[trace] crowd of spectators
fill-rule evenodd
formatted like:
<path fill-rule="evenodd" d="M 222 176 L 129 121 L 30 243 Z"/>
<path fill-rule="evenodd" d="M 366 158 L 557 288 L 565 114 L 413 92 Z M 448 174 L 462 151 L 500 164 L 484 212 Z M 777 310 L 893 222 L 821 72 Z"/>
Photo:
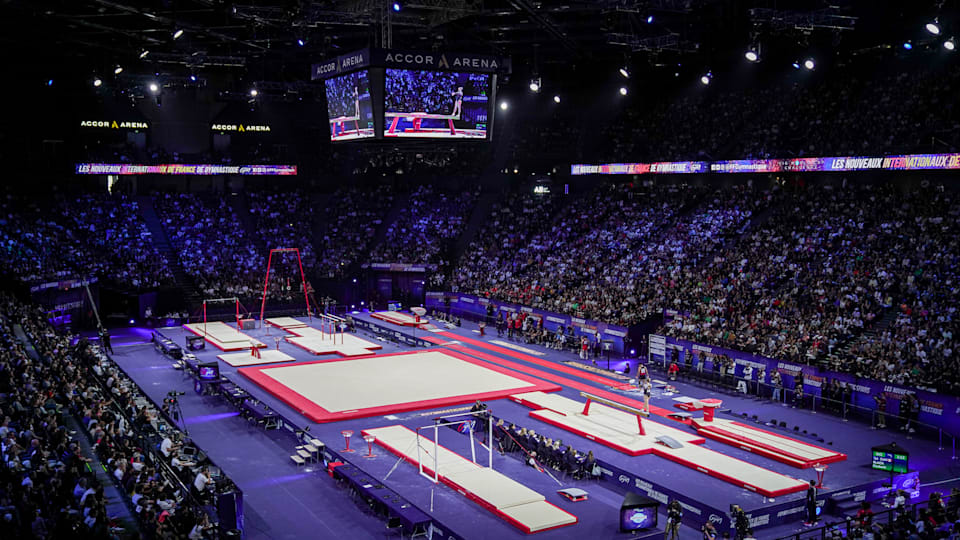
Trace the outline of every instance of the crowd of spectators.
<path fill-rule="evenodd" d="M 4 538 L 133 538 L 139 528 L 139 538 L 192 539 L 210 538 L 214 528 L 183 497 L 156 467 L 146 451 L 141 434 L 156 431 L 158 419 L 146 406 L 138 405 L 131 383 L 86 340 L 55 333 L 45 320 L 43 311 L 0 295 L 0 407 L 0 456 L 0 516 Z M 114 483 L 128 504 L 137 523 L 131 522 L 108 502 L 104 482 Z M 13 325 L 21 326 L 24 338 L 18 338 Z M 96 475 L 100 469 L 112 478 Z M 86 433 L 69 429 L 73 425 Z M 78 437 L 87 438 L 84 445 Z"/>
<path fill-rule="evenodd" d="M 478 189 L 449 194 L 430 186 L 420 186 L 411 193 L 406 204 L 395 221 L 389 225 L 384 241 L 373 249 L 370 256 L 371 262 L 435 264 L 442 270 L 448 263 L 444 258 L 453 241 L 459 237 L 467 223 L 479 193 Z"/>
<path fill-rule="evenodd" d="M 93 277 L 111 282 L 125 288 L 142 289 L 170 285 L 173 277 L 166 260 L 155 249 L 145 223 L 139 215 L 136 201 L 119 194 L 105 194 L 61 195 L 55 199 L 40 202 L 8 192 L 0 200 L 0 240 L 4 254 L 1 264 L 7 272 L 25 283 L 34 283 L 50 280 Z"/>
<path fill-rule="evenodd" d="M 720 344 L 786 360 L 809 363 L 829 362 L 830 367 L 900 384 L 928 386 L 951 384 L 960 374 L 953 352 L 954 315 L 957 295 L 955 271 L 957 219 L 960 209 L 949 194 L 938 189 L 900 190 L 890 187 L 821 185 L 785 193 L 774 218 L 750 230 L 734 247 L 714 253 L 711 263 L 686 269 L 674 285 L 664 292 L 667 305 L 680 313 L 665 328 L 669 334 L 707 343 Z M 863 334 L 865 328 L 873 328 L 888 311 L 894 318 L 892 323 L 877 336 Z"/>
<path fill-rule="evenodd" d="M 544 228 L 545 219 L 537 220 L 535 226 L 545 229 L 510 249 L 491 266 L 481 262 L 489 251 L 494 256 L 483 237 L 468 251 L 456 272 L 455 289 L 497 299 L 624 325 L 632 324 L 663 309 L 651 279 L 664 278 L 679 268 L 697 264 L 702 253 L 721 242 L 723 235 L 740 226 L 751 215 L 751 191 L 745 189 L 712 194 L 703 188 L 688 186 L 645 187 L 639 190 L 627 184 L 609 183 L 572 202 Z M 496 232 L 486 231 L 487 235 L 496 238 Z"/>
<path fill-rule="evenodd" d="M 254 225 L 267 249 L 286 248 L 299 248 L 302 261 L 305 271 L 311 271 L 317 266 L 317 257 L 312 243 L 313 233 L 312 227 L 315 217 L 314 209 L 309 194 L 301 190 L 284 192 L 254 191 L 248 193 L 249 209 L 254 219 Z"/>
<path fill-rule="evenodd" d="M 96 486 L 87 466 L 93 456 L 83 454 L 79 443 L 63 423 L 63 415 L 80 408 L 89 397 L 89 377 L 71 355 L 69 340 L 61 336 L 51 335 L 40 311 L 21 304 L 4 295 L 0 300 L 0 343 L 0 414 L 3 418 L 0 428 L 2 465 L 0 471 L 0 513 L 4 538 L 65 538 L 74 536 L 106 539 L 112 532 L 103 491 Z M 30 343 L 22 342 L 14 333 L 14 324 L 19 324 Z M 34 346 L 35 356 L 28 352 L 28 345 Z"/>
<path fill-rule="evenodd" d="M 549 228 L 551 219 L 556 210 L 557 202 L 553 194 L 534 194 L 531 189 L 520 193 L 512 193 L 505 196 L 503 201 L 495 204 L 489 217 L 458 263 L 458 271 L 453 274 L 451 286 L 461 290 L 469 289 L 474 282 L 481 279 L 488 280 L 493 276 L 506 272 L 512 272 L 513 266 L 521 264 L 516 255 L 517 251 L 525 246 L 531 237 L 543 232 Z"/>
<path fill-rule="evenodd" d="M 328 199 L 325 222 L 321 231 L 313 237 L 320 254 L 316 264 L 316 272 L 322 277 L 340 277 L 350 266 L 359 261 L 369 252 L 370 243 L 394 201 L 393 189 L 388 185 L 381 185 L 371 189 L 363 189 L 356 187 L 343 187 L 334 192 Z"/>
<path fill-rule="evenodd" d="M 434 114 L 452 114 L 455 100 L 454 95 L 458 87 L 465 85 L 458 82 L 458 74 L 450 72 L 421 71 L 390 69 L 385 78 L 385 112 L 422 112 Z"/>
<path fill-rule="evenodd" d="M 207 297 L 225 297 L 254 298 L 262 292 L 265 258 L 248 237 L 239 219 L 227 202 L 221 198 L 206 200 L 195 194 L 183 193 L 174 194 L 162 193 L 154 196 L 154 205 L 169 238 L 179 254 L 181 266 L 194 280 L 199 290 Z"/>
<path fill-rule="evenodd" d="M 74 231 L 77 239 L 107 261 L 105 277 L 114 280 L 122 286 L 136 289 L 155 288 L 173 284 L 173 276 L 167 261 L 156 249 L 146 224 L 139 212 L 138 202 L 122 194 L 88 193 L 82 195 L 61 200 L 58 208 L 65 223 Z"/>

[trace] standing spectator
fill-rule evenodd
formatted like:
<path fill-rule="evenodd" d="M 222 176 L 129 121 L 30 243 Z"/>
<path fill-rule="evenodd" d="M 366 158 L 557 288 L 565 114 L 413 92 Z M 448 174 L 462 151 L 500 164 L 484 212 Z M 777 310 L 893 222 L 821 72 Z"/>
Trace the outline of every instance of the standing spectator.
<path fill-rule="evenodd" d="M 771 376 L 771 383 L 773 387 L 773 392 L 772 399 L 775 401 L 781 401 L 783 393 L 783 384 L 782 377 L 779 370 L 775 370 Z"/>
<path fill-rule="evenodd" d="M 880 391 L 872 397 L 876 403 L 877 421 L 876 428 L 881 429 L 887 428 L 885 423 L 886 419 L 887 400 L 884 392 Z"/>
<path fill-rule="evenodd" d="M 913 401 L 910 392 L 902 395 L 900 402 L 899 414 L 902 424 L 900 430 L 903 431 L 908 431 L 912 433 L 916 430 L 911 426 L 911 422 L 913 415 Z"/>
<path fill-rule="evenodd" d="M 807 489 L 805 498 L 806 506 L 806 516 L 807 518 L 804 524 L 808 526 L 812 526 L 818 521 L 817 510 L 817 494 L 816 483 L 814 480 L 810 480 L 808 489 Z"/>

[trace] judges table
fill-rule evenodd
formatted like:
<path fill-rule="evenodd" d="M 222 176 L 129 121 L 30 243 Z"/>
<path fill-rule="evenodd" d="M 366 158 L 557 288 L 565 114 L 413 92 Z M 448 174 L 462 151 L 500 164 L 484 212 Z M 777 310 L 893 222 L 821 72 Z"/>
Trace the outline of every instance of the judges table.
<path fill-rule="evenodd" d="M 252 398 L 243 399 L 241 406 L 241 412 L 245 413 L 255 420 L 257 424 L 261 424 L 266 429 L 279 429 L 282 423 L 280 415 L 278 414 L 265 404 Z"/>
<path fill-rule="evenodd" d="M 344 481 L 350 485 L 363 497 L 370 502 L 380 511 L 392 518 L 397 518 L 404 528 L 414 536 L 425 535 L 431 521 L 430 516 L 418 509 L 395 492 L 379 484 L 355 466 L 349 464 L 345 464 L 334 468 L 334 476 L 339 480 Z"/>

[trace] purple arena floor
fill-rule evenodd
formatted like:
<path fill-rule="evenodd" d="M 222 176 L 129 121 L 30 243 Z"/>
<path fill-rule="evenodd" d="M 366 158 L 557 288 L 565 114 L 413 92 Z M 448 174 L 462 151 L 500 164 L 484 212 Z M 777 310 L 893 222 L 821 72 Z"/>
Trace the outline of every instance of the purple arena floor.
<path fill-rule="evenodd" d="M 295 444 L 288 431 L 265 431 L 245 421 L 220 397 L 192 393 L 192 380 L 149 344 L 149 330 L 136 328 L 113 330 L 114 359 L 158 403 L 171 390 L 188 390 L 181 402 L 190 435 L 244 491 L 248 538 L 337 538 L 349 533 L 359 537 L 391 537 L 383 522 L 356 503 L 318 467 L 298 469 L 288 460 Z M 877 431 L 857 422 L 844 422 L 834 416 L 795 410 L 778 404 L 710 392 L 702 387 L 679 383 L 678 395 L 697 398 L 718 397 L 739 416 L 742 411 L 766 421 L 775 418 L 819 434 L 851 458 L 830 466 L 825 478 L 826 487 L 833 490 L 887 477 L 868 468 L 870 446 L 895 441 L 911 452 L 911 466 L 921 471 L 922 484 L 951 480 L 951 450 L 937 451 L 937 442 L 907 437 L 901 432 Z M 652 455 L 630 457 L 529 417 L 529 409 L 505 399 L 487 402 L 494 415 L 572 445 L 580 451 L 593 450 L 598 458 L 695 497 L 712 506 L 724 508 L 736 502 L 749 511 L 774 504 L 756 494 Z M 433 485 L 410 464 L 400 463 L 385 481 L 386 474 L 397 464 L 397 458 L 381 447 L 374 447 L 374 459 L 351 458 L 360 468 L 467 538 L 518 538 L 528 536 L 444 485 Z M 546 496 L 546 500 L 579 517 L 578 525 L 536 534 L 544 539 L 585 537 L 628 538 L 617 530 L 617 515 L 624 492 L 607 482 L 560 480 L 562 485 L 511 456 L 494 456 L 494 468 Z M 438 411 L 419 411 L 326 424 L 314 424 L 221 362 L 221 372 L 298 425 L 311 427 L 310 433 L 336 451 L 343 448 L 342 429 L 355 431 L 400 423 L 412 429 L 432 423 Z M 815 479 L 813 470 L 801 470 L 710 440 L 703 446 L 799 479 Z M 488 355 L 585 384 L 592 383 L 510 355 L 477 348 Z M 448 428 L 440 431 L 441 444 L 469 457 L 468 438 Z M 572 504 L 555 493 L 560 487 L 580 487 L 590 493 L 590 500 Z M 521 344 L 544 353 L 536 358 L 558 363 L 576 361 L 573 355 Z M 298 361 L 316 360 L 315 356 L 286 343 L 280 347 Z M 475 325 L 466 323 L 450 332 L 478 340 Z M 650 404 L 673 410 L 673 399 L 655 393 Z M 187 333 L 178 327 L 163 333 L 182 345 Z M 794 532 L 795 526 L 765 529 L 763 537 Z M 219 352 L 211 346 L 197 355 L 200 360 L 213 361 Z M 380 354 L 411 349 L 376 340 L 384 347 Z M 582 401 L 578 391 L 564 388 L 559 394 Z M 246 332 L 272 345 L 263 329 Z M 700 533 L 684 526 L 681 538 L 698 538 Z M 365 451 L 367 446 L 355 435 L 350 445 Z M 627 360 L 613 360 L 611 367 L 621 372 Z M 655 419 L 673 427 L 691 429 L 663 418 Z M 803 496 L 796 494 L 776 499 L 776 504 Z M 950 481 L 935 486 L 938 491 L 949 491 Z M 366 314 L 355 315 L 383 325 Z M 484 340 L 507 339 L 487 335 Z M 605 358 L 597 362 L 605 368 Z"/>

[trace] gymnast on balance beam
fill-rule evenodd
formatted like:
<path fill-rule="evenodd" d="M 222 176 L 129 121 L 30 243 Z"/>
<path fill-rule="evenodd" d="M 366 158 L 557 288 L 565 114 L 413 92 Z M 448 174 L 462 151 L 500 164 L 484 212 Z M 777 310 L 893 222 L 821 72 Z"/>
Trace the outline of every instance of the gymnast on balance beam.
<path fill-rule="evenodd" d="M 462 110 L 463 92 L 463 87 L 459 86 L 456 91 L 452 95 L 455 100 L 454 106 L 451 115 L 457 119 L 459 119 Z"/>

